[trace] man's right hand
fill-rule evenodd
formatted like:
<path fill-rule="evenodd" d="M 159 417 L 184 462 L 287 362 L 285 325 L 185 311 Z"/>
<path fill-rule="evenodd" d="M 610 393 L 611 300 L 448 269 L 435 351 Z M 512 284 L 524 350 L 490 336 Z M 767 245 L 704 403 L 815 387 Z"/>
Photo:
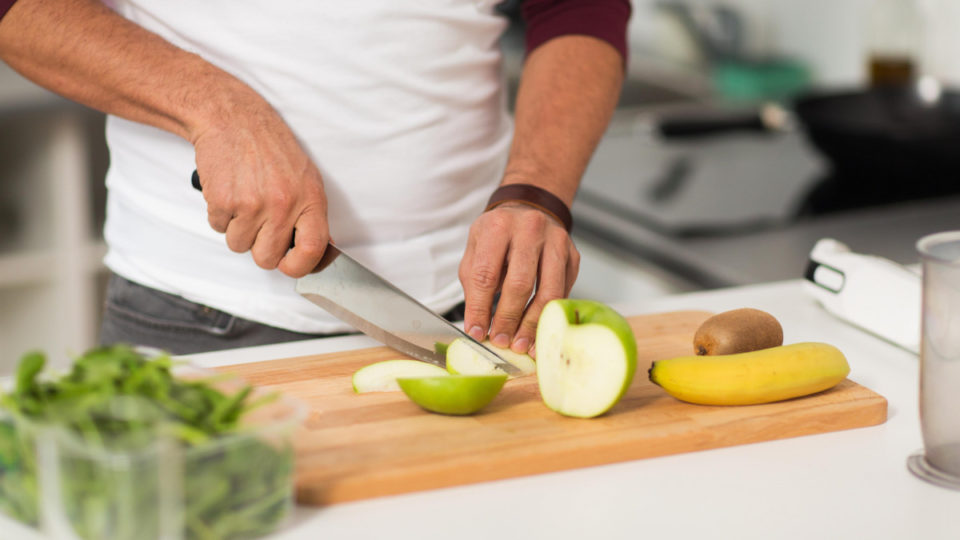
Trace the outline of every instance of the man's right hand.
<path fill-rule="evenodd" d="M 243 82 L 200 57 L 179 48 L 112 11 L 99 0 L 19 0 L 0 21 L 0 58 L 29 79 L 59 94 L 96 109 L 177 134 L 194 144 L 198 171 L 208 205 L 209 221 L 214 230 L 226 233 L 227 245 L 236 252 L 251 251 L 255 263 L 264 268 L 276 268 L 295 278 L 314 270 L 329 240 L 324 191 L 321 176 L 284 121 L 268 103 Z M 297 245 L 288 251 L 295 228 Z"/>
<path fill-rule="evenodd" d="M 277 269 L 292 277 L 302 277 L 314 269 L 320 260 L 329 240 L 327 205 L 321 175 L 280 116 L 265 102 L 258 98 L 225 116 L 230 122 L 202 128 L 193 141 L 196 152 L 197 169 L 207 204 L 209 223 L 214 230 L 225 234 L 228 247 L 238 253 L 250 251 L 257 265 L 265 269 Z M 288 251 L 296 229 L 295 246 Z"/>

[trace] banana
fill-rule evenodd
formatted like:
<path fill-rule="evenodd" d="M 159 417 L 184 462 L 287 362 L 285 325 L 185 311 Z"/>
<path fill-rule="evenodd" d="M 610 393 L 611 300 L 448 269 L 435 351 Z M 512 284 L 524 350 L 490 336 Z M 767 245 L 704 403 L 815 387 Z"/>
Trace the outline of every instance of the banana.
<path fill-rule="evenodd" d="M 744 353 L 712 356 L 688 356 L 656 361 L 649 370 L 649 379 L 674 397 L 683 401 L 707 405 L 746 405 L 773 402 L 811 394 L 833 387 L 845 378 L 850 370 L 844 355 L 835 347 L 822 343 L 799 343 Z"/>

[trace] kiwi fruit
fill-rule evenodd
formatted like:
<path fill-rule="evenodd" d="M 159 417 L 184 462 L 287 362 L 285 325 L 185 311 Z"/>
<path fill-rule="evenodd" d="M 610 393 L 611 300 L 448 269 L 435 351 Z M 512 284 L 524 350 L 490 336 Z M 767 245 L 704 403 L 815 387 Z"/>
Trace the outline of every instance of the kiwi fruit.
<path fill-rule="evenodd" d="M 722 355 L 743 353 L 783 345 L 783 330 L 778 320 L 767 312 L 750 308 L 742 308 L 721 313 L 707 319 L 696 331 L 693 342 L 695 355 Z"/>

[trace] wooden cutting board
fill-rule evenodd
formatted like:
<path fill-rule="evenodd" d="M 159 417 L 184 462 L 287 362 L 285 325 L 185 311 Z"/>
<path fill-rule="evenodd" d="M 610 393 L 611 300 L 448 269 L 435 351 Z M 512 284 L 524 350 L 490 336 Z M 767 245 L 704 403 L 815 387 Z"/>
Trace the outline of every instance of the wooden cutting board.
<path fill-rule="evenodd" d="M 699 406 L 678 401 L 648 381 L 646 372 L 653 360 L 691 354 L 693 332 L 711 313 L 688 311 L 629 317 L 638 342 L 638 368 L 633 384 L 621 402 L 610 413 L 595 419 L 566 418 L 546 408 L 540 399 L 535 375 L 509 381 L 492 404 L 475 416 L 455 417 L 426 413 L 399 392 L 355 395 L 350 379 L 356 369 L 377 361 L 403 356 L 385 347 L 228 366 L 220 369 L 242 376 L 253 384 L 272 386 L 306 402 L 310 411 L 297 437 L 297 496 L 300 503 L 320 505 L 576 468 L 880 424 L 886 420 L 887 402 L 881 395 L 848 380 L 829 390 L 815 395 L 773 404 L 731 407 Z"/>

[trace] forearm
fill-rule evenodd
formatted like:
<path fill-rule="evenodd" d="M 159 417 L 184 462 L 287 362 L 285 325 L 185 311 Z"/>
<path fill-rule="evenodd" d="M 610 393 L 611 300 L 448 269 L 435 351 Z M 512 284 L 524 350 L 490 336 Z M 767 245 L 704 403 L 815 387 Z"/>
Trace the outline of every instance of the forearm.
<path fill-rule="evenodd" d="M 301 277 L 316 267 L 329 240 L 325 196 L 321 175 L 280 115 L 249 86 L 194 54 L 181 50 L 158 36 L 124 19 L 95 0 L 19 0 L 0 22 L 0 58 L 32 80 L 71 99 L 103 111 L 175 133 L 193 143 L 197 170 L 203 180 L 208 219 L 212 229 L 224 234 L 227 247 L 237 252 L 250 252 L 255 263 L 263 269 L 277 269 L 292 277 Z M 296 228 L 297 246 L 289 248 Z M 182 187 L 189 189 L 186 175 Z"/>
<path fill-rule="evenodd" d="M 597 38 L 577 35 L 557 37 L 535 49 L 526 61 L 516 103 L 514 136 L 503 184 L 518 183 L 534 184 L 555 194 L 569 206 L 572 202 L 583 173 L 595 148 L 607 126 L 618 99 L 623 79 L 623 58 L 613 46 Z"/>
<path fill-rule="evenodd" d="M 172 132 L 192 142 L 205 130 L 231 117 L 241 108 L 256 108 L 264 104 L 251 89 L 235 78 L 199 57 L 176 47 L 154 34 L 121 17 L 96 0 L 19 0 L 0 22 L 0 58 L 29 79 L 63 96 L 96 109 Z"/>

